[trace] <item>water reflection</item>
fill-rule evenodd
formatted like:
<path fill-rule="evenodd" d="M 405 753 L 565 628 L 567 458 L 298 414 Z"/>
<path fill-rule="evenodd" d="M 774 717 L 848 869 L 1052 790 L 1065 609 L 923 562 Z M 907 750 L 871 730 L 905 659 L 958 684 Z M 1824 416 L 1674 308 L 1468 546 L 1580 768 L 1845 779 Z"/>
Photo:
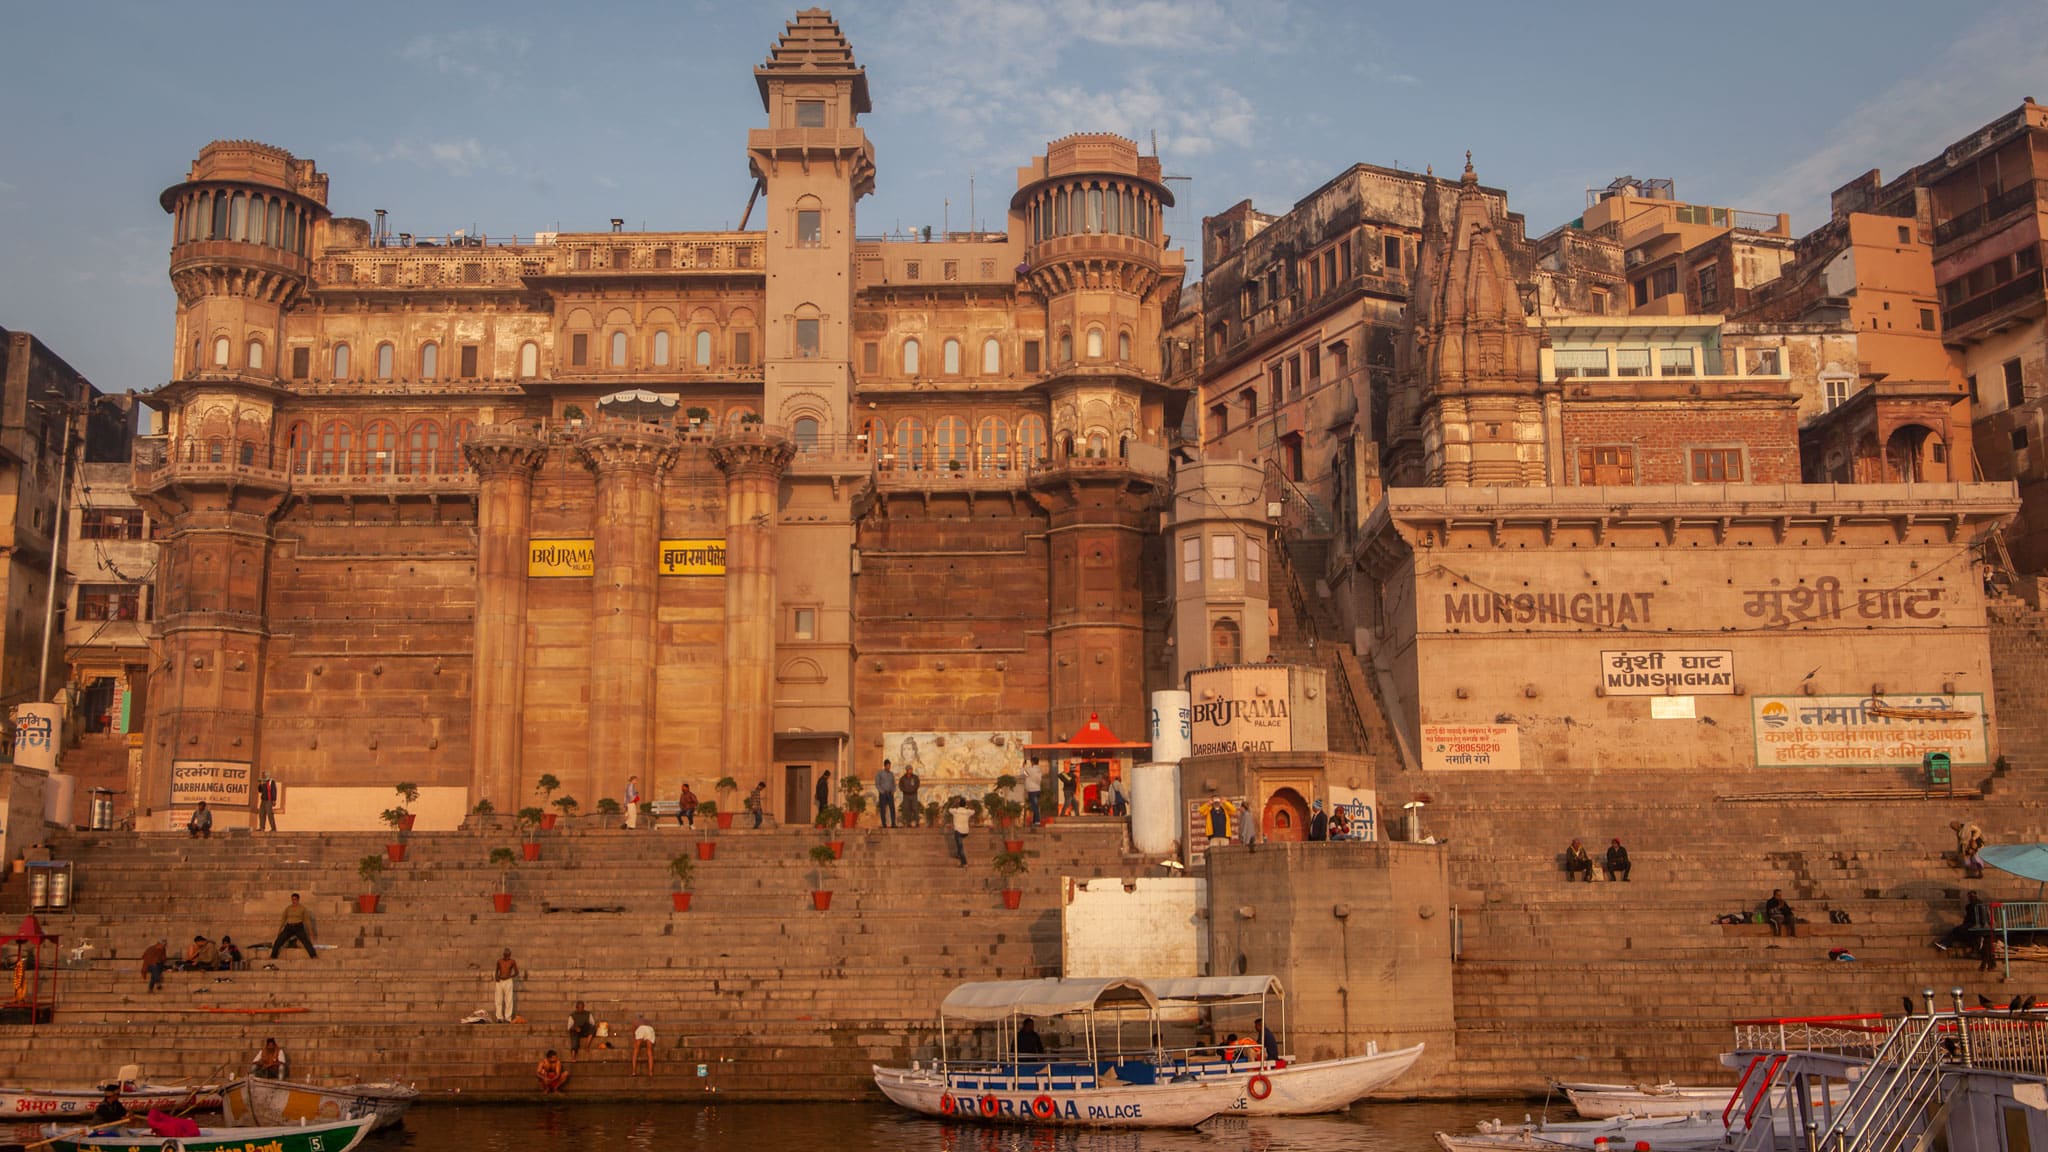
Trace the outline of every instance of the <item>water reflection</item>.
<path fill-rule="evenodd" d="M 580 1152 L 622 1144 L 633 1152 L 817 1152 L 1308 1152 L 1429 1152 L 1438 1129 L 1469 1129 L 1483 1119 L 1519 1118 L 1528 1106 L 1516 1101 L 1365 1105 L 1338 1116 L 1262 1119 L 1222 1118 L 1194 1131 L 1037 1130 L 946 1124 L 920 1118 L 883 1104 L 746 1104 L 704 1108 L 690 1104 L 624 1101 L 544 1105 L 421 1106 L 408 1115 L 406 1131 L 367 1140 L 360 1152 Z"/>

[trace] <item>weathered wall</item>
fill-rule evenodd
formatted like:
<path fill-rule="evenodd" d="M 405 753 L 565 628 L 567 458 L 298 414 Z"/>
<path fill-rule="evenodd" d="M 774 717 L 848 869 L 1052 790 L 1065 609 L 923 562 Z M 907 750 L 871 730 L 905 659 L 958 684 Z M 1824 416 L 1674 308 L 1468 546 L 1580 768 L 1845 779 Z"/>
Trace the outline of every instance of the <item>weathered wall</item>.
<path fill-rule="evenodd" d="M 1141 876 L 1131 877 L 1063 878 L 1061 975 L 1070 978 L 1138 976 L 1209 976 L 1208 920 L 1204 908 L 1206 881 L 1199 878 L 1164 878 Z"/>
<path fill-rule="evenodd" d="M 1690 449 L 1742 446 L 1747 483 L 1797 483 L 1801 479 L 1795 414 L 1789 403 L 1767 400 L 1701 405 L 1696 399 L 1675 394 L 1660 400 L 1651 388 L 1640 388 L 1638 397 L 1608 402 L 1566 401 L 1562 419 L 1566 457 L 1564 474 L 1568 483 L 1578 482 L 1571 465 L 1580 449 L 1614 445 L 1632 446 L 1637 484 L 1650 485 L 1690 483 Z"/>

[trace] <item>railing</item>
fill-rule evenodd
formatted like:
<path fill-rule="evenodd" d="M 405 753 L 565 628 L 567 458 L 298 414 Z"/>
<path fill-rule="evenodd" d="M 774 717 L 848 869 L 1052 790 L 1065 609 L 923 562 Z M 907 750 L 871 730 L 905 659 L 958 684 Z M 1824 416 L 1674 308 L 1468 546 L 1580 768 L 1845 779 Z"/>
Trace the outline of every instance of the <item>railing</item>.
<path fill-rule="evenodd" d="M 1773 1050 L 1815 1052 L 1866 1056 L 1876 1051 L 1890 1034 L 1890 1028 L 1882 1014 L 1748 1020 L 1734 1021 L 1734 1050 Z"/>
<path fill-rule="evenodd" d="M 2036 268 L 1996 289 L 1967 301 L 1951 309 L 1943 309 L 1943 328 L 1948 330 L 1972 321 L 2008 305 L 2041 294 L 2043 289 L 2043 270 Z"/>
<path fill-rule="evenodd" d="M 138 484 L 168 473 L 178 476 L 242 474 L 313 487 L 365 483 L 388 484 L 396 487 L 465 485 L 473 479 L 458 447 L 441 447 L 431 451 L 394 450 L 388 451 L 302 449 L 295 452 L 259 441 L 218 438 L 188 438 L 174 443 L 162 437 L 138 440 L 133 467 Z"/>
<path fill-rule="evenodd" d="M 1319 534 L 1328 535 L 1332 530 L 1332 519 L 1321 507 L 1318 499 L 1284 474 L 1276 462 L 1269 459 L 1264 464 L 1269 495 L 1277 495 L 1288 521 L 1298 530 L 1305 527 Z"/>
<path fill-rule="evenodd" d="M 1991 906 L 1994 934 L 1998 937 L 2004 978 L 2009 981 L 2011 977 L 2012 936 L 2016 932 L 2026 934 L 2048 930 L 2048 903 L 2030 902 L 2000 902 Z"/>
<path fill-rule="evenodd" d="M 2022 182 L 1979 205 L 1963 212 L 1937 225 L 1935 229 L 1935 245 L 1945 245 L 2034 203 L 2048 193 L 2048 181 L 2029 180 Z"/>

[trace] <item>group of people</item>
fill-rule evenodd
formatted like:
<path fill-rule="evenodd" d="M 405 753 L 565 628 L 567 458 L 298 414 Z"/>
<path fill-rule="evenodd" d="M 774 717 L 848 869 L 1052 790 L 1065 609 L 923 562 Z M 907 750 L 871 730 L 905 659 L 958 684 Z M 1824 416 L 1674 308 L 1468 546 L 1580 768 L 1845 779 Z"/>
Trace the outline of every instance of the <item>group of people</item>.
<path fill-rule="evenodd" d="M 280 796 L 280 785 L 265 771 L 254 785 L 256 812 L 255 831 L 277 831 L 276 814 L 277 802 Z M 198 802 L 187 821 L 186 829 L 191 839 L 210 839 L 214 826 L 214 813 L 204 800 Z"/>
<path fill-rule="evenodd" d="M 1336 806 L 1334 813 L 1326 813 L 1323 801 L 1319 799 L 1312 802 L 1306 837 L 1310 842 L 1340 841 L 1352 839 L 1353 821 L 1345 806 L 1341 804 Z"/>
<path fill-rule="evenodd" d="M 651 1077 L 655 1074 L 656 1031 L 650 1019 L 643 1014 L 634 1018 L 629 1076 L 641 1076 L 644 1061 L 644 1074 Z M 578 1000 L 567 1019 L 571 1060 L 599 1036 L 600 1028 L 585 1002 Z M 543 1094 L 560 1094 L 571 1076 L 557 1049 L 548 1048 L 537 1064 L 535 1074 Z"/>
<path fill-rule="evenodd" d="M 1568 883 L 1582 877 L 1587 883 L 1593 880 L 1594 860 L 1580 839 L 1574 838 L 1565 855 L 1564 866 Z M 1604 855 L 1604 870 L 1608 881 L 1629 881 L 1632 867 L 1628 852 L 1618 838 L 1613 838 Z"/>
<path fill-rule="evenodd" d="M 1984 902 L 1977 891 L 1969 890 L 1960 922 L 1932 944 L 1943 952 L 1960 946 L 1974 953 L 1979 962 L 1979 971 L 1991 971 L 1997 966 L 1997 937 L 1994 926 L 1992 906 Z"/>
<path fill-rule="evenodd" d="M 700 799 L 686 780 L 680 786 L 677 802 L 676 820 L 677 826 L 695 828 Z M 766 804 L 765 796 L 767 784 L 758 781 L 742 800 L 742 808 L 752 817 L 752 827 L 757 829 L 763 826 Z M 637 795 L 637 776 L 627 787 Z"/>
<path fill-rule="evenodd" d="M 161 991 L 164 971 L 225 971 L 243 966 L 246 961 L 243 950 L 225 933 L 217 943 L 202 934 L 195 936 L 180 958 L 173 960 L 169 952 L 167 939 L 160 938 L 145 949 L 140 958 L 140 971 L 149 992 Z M 319 959 L 311 934 L 313 923 L 312 911 L 304 905 L 299 893 L 293 892 L 281 916 L 280 930 L 270 946 L 271 958 L 281 957 L 285 948 L 295 942 L 303 946 L 308 956 Z"/>

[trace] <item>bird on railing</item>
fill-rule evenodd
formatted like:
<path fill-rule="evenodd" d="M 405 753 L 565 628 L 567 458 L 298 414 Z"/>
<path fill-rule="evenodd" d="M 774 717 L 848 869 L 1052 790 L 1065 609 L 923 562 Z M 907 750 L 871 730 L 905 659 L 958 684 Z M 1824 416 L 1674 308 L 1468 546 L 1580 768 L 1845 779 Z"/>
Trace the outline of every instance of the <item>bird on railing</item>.
<path fill-rule="evenodd" d="M 1976 998 L 1980 1007 L 1986 1010 L 1992 1010 L 1997 1007 L 1990 999 L 1981 993 L 1977 993 Z"/>

